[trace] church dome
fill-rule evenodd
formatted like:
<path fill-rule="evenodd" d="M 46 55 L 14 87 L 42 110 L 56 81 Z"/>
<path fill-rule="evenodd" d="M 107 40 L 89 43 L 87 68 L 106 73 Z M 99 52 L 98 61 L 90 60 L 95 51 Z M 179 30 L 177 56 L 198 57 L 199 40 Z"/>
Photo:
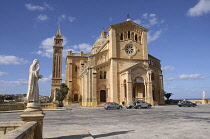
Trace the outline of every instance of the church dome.
<path fill-rule="evenodd" d="M 107 39 L 106 37 L 106 33 L 107 32 L 103 31 L 102 30 L 100 38 L 97 40 L 96 41 L 94 44 L 92 48 L 92 50 L 95 49 L 95 51 L 92 53 L 96 53 L 97 48 L 98 49 L 104 44 Z"/>
<path fill-rule="evenodd" d="M 93 46 L 93 48 L 102 46 L 102 44 L 108 39 L 104 38 L 100 38 L 97 40 L 96 41 Z"/>

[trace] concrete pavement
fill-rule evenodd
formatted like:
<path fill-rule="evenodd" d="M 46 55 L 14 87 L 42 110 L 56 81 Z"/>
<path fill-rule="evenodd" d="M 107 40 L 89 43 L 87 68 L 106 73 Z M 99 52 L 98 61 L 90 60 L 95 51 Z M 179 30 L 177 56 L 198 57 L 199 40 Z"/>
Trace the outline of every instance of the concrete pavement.
<path fill-rule="evenodd" d="M 124 108 L 121 110 L 104 110 L 103 107 L 89 107 L 67 106 L 67 108 L 63 110 L 53 110 L 43 111 L 46 115 L 44 119 L 44 131 L 43 137 L 50 139 L 84 138 L 89 139 L 89 138 L 112 139 L 132 139 L 136 138 L 147 139 L 177 139 L 181 138 L 190 139 L 208 139 L 210 136 L 210 105 L 209 104 L 205 105 L 199 105 L 195 107 L 179 107 L 175 105 L 161 106 L 152 107 L 152 109 L 134 109 L 128 110 Z M 11 121 L 15 121 L 20 120 L 19 116 L 21 115 L 21 112 L 14 112 L 12 113 L 0 113 L 0 122 Z"/>

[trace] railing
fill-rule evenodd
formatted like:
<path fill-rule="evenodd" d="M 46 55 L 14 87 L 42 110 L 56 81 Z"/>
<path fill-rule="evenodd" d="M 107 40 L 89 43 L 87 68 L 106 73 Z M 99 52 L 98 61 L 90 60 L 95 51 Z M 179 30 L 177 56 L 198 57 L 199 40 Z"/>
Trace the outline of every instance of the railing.
<path fill-rule="evenodd" d="M 0 111 L 4 111 L 13 110 L 24 110 L 26 108 L 25 104 L 4 104 L 0 105 Z"/>
<path fill-rule="evenodd" d="M 14 122 L 12 123 L 0 123 L 0 129 L 3 129 L 4 130 L 4 134 L 2 135 L 0 134 L 1 139 L 34 139 L 35 130 L 37 125 L 37 123 L 35 122 L 26 122 L 28 123 L 20 122 Z M 6 131 L 11 128 L 15 128 L 13 130 L 7 133 Z"/>
<path fill-rule="evenodd" d="M 58 105 L 57 103 L 41 103 L 41 109 L 56 109 Z"/>
<path fill-rule="evenodd" d="M 15 110 L 22 110 L 26 109 L 26 105 L 28 104 L 24 103 L 21 103 L 23 104 L 4 104 L 0 105 L 0 111 L 4 111 Z M 57 107 L 57 103 L 41 103 L 41 109 L 56 109 Z"/>
<path fill-rule="evenodd" d="M 22 126 L 24 123 L 25 122 L 1 122 L 0 125 L 0 137 L 8 132 L 13 130 L 17 128 L 18 127 Z"/>

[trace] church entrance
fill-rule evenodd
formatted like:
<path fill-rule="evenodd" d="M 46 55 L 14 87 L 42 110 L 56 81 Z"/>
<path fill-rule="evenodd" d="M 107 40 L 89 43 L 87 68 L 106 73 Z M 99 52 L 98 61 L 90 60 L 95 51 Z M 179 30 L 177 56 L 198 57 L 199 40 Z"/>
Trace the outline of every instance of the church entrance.
<path fill-rule="evenodd" d="M 74 94 L 74 102 L 78 102 L 78 94 Z"/>
<path fill-rule="evenodd" d="M 106 91 L 105 90 L 101 90 L 100 93 L 100 102 L 106 102 Z"/>
<path fill-rule="evenodd" d="M 137 77 L 134 81 L 133 88 L 133 95 L 132 93 L 133 100 L 144 100 L 145 98 L 145 88 L 143 79 L 141 77 Z"/>

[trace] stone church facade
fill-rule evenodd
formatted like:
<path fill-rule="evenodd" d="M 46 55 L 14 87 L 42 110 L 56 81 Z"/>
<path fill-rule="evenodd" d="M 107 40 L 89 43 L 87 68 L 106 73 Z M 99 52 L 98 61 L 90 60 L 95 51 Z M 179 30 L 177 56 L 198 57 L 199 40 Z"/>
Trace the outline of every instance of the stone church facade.
<path fill-rule="evenodd" d="M 106 102 L 112 102 L 121 103 L 124 101 L 126 105 L 136 100 L 143 100 L 153 105 L 160 104 L 164 104 L 164 99 L 163 78 L 161 68 L 160 60 L 148 54 L 147 29 L 129 20 L 118 24 L 111 25 L 108 29 L 108 34 L 104 31 L 101 32 L 101 37 L 93 44 L 91 52 L 93 54 L 75 53 L 69 51 L 65 61 L 66 67 L 66 83 L 69 89 L 65 102 L 67 104 L 80 102 L 79 103 L 83 106 L 93 107 Z M 55 38 L 53 57 L 52 89 L 52 97 L 56 87 L 57 89 L 62 81 L 61 75 L 62 67 L 62 36 L 59 28 Z"/>

